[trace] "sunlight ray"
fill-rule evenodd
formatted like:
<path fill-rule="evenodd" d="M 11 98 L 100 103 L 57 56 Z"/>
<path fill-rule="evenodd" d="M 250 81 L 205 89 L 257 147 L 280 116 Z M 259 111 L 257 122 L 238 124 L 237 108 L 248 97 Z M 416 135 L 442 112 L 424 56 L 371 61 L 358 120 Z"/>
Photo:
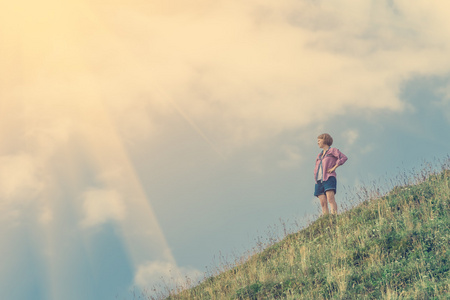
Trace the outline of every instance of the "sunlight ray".
<path fill-rule="evenodd" d="M 80 261 L 80 256 L 91 247 L 86 236 L 94 234 L 102 234 L 102 227 L 106 224 L 113 224 L 118 230 L 117 235 L 125 246 L 135 271 L 152 261 L 176 263 L 151 205 L 144 192 L 139 179 L 108 112 L 104 107 L 102 91 L 96 85 L 95 78 L 91 78 L 92 68 L 86 61 L 85 56 L 78 43 L 84 39 L 83 33 L 89 30 L 88 24 L 93 25 L 96 30 L 107 32 L 105 27 L 84 2 L 62 4 L 52 0 L 48 0 L 38 5 L 31 4 L 18 17 L 8 16 L 8 11 L 20 11 L 23 0 L 16 4 L 11 3 L 0 14 L 2 28 L 11 27 L 13 34 L 2 32 L 1 38 L 13 38 L 14 33 L 20 37 L 15 44 L 3 51 L 12 57 L 12 64 L 2 60 L 0 67 L 11 72 L 3 72 L 0 78 L 2 85 L 10 87 L 1 91 L 6 100 L 0 102 L 1 125 L 0 134 L 3 140 L 10 141 L 1 145 L 2 153 L 25 153 L 32 159 L 33 167 L 44 175 L 41 179 L 45 185 L 39 192 L 38 200 L 27 208 L 29 215 L 36 209 L 34 225 L 28 230 L 40 238 L 34 241 L 43 260 L 45 279 L 49 299 L 67 299 L 67 293 L 76 286 L 84 283 L 89 285 L 88 279 L 82 277 L 89 265 L 89 261 Z M 88 15 L 87 22 L 79 29 L 81 17 Z M 20 114 L 10 114 L 18 110 Z"/>
<path fill-rule="evenodd" d="M 181 116 L 198 135 L 210 146 L 215 153 L 219 155 L 222 159 L 223 159 L 227 158 L 225 156 L 206 134 L 196 123 L 192 118 L 191 119 L 185 110 L 184 110 L 173 100 L 165 93 L 160 89 L 157 89 L 157 92 L 160 97 L 170 104 L 173 109 Z"/>

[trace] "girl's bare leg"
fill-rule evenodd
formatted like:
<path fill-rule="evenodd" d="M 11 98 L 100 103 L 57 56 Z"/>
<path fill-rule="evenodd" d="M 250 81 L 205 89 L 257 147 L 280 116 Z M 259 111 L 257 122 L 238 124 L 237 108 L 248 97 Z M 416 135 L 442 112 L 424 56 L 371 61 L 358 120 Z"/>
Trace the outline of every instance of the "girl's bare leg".
<path fill-rule="evenodd" d="M 337 205 L 335 199 L 335 192 L 332 190 L 328 190 L 330 191 L 326 191 L 326 198 L 330 204 L 330 209 L 332 214 L 337 214 Z"/>
<path fill-rule="evenodd" d="M 322 194 L 317 197 L 319 198 L 322 209 L 322 215 L 325 215 L 329 213 L 328 209 L 327 200 L 327 196 L 324 194 Z"/>

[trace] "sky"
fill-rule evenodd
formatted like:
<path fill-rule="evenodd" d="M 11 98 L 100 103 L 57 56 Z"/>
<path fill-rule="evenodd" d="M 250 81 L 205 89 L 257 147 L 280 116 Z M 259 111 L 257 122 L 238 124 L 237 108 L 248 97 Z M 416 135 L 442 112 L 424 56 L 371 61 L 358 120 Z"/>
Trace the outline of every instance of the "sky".
<path fill-rule="evenodd" d="M 291 0 L 189 1 L 167 0 L 65 0 L 17 1 L 0 2 L 0 244 L 0 299 L 131 299 L 131 290 L 146 290 L 164 280 L 201 279 L 224 258 L 231 260 L 252 249 L 259 239 L 265 240 L 284 223 L 304 225 L 318 217 L 321 207 L 314 195 L 313 163 L 318 152 L 317 136 L 327 131 L 334 139 L 333 145 L 349 158 L 337 171 L 338 184 L 336 198 L 340 212 L 359 187 L 380 184 L 381 189 L 395 185 L 403 174 L 412 174 L 430 163 L 437 164 L 449 154 L 448 134 L 450 127 L 450 2 L 435 0 L 337 1 Z"/>

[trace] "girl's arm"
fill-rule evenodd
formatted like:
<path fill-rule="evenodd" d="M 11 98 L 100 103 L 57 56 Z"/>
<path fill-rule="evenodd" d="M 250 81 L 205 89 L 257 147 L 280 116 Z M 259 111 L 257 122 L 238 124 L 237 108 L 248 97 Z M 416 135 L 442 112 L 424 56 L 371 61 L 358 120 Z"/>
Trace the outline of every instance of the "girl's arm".
<path fill-rule="evenodd" d="M 337 158 L 336 165 L 328 170 L 329 173 L 331 173 L 335 171 L 339 166 L 344 164 L 348 159 L 347 156 L 346 156 L 336 148 L 333 148 L 330 154 Z"/>

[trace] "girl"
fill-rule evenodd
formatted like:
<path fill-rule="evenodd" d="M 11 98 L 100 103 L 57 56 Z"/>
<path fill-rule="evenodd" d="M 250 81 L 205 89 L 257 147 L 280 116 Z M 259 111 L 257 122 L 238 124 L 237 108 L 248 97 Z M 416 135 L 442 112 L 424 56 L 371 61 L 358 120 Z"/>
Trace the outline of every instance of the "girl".
<path fill-rule="evenodd" d="M 315 183 L 315 191 L 314 195 L 319 198 L 322 209 L 322 215 L 328 214 L 328 207 L 327 202 L 331 203 L 330 204 L 332 214 L 337 214 L 337 205 L 335 201 L 335 197 L 337 184 L 335 169 L 345 163 L 348 158 L 336 148 L 331 148 L 333 141 L 332 137 L 329 134 L 325 133 L 318 136 L 318 147 L 324 150 L 317 156 L 314 173 Z"/>

